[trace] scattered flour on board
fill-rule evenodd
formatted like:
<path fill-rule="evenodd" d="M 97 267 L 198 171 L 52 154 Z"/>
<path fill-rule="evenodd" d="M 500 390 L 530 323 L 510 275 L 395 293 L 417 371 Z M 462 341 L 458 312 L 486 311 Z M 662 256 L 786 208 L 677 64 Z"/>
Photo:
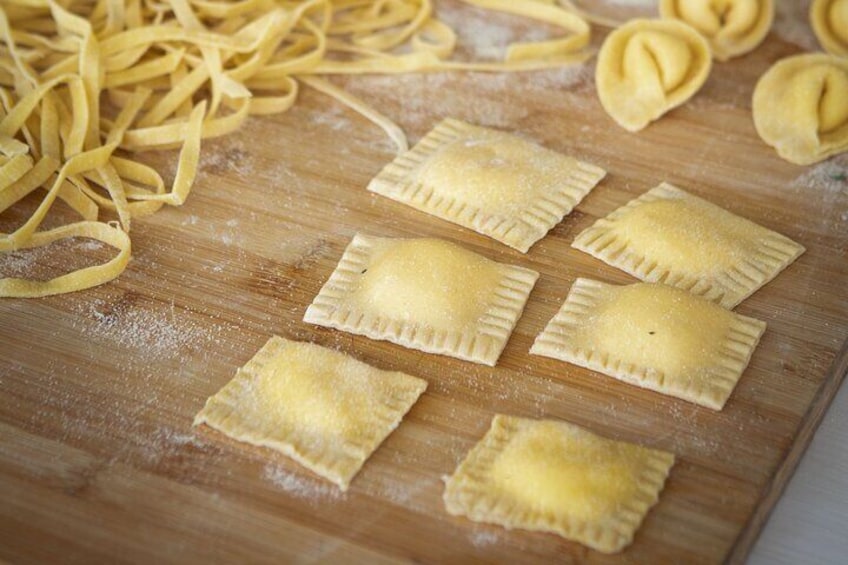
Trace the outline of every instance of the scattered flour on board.
<path fill-rule="evenodd" d="M 820 49 L 809 22 L 809 11 L 811 0 L 776 0 L 775 5 L 775 16 L 772 31 L 784 41 L 795 44 L 807 50 L 816 51 Z"/>
<path fill-rule="evenodd" d="M 253 157 L 241 139 L 230 137 L 210 141 L 208 146 L 201 153 L 198 172 L 198 180 L 202 180 L 207 175 L 235 174 L 240 177 L 250 177 L 254 172 L 254 161 Z"/>
<path fill-rule="evenodd" d="M 74 303 L 72 307 L 76 313 L 81 315 L 75 323 L 78 329 L 99 340 L 110 341 L 122 348 L 143 352 L 148 361 L 161 361 L 177 357 L 191 350 L 206 348 L 216 340 L 217 335 L 222 329 L 220 325 L 206 321 L 199 323 L 181 311 L 172 307 L 156 308 L 121 300 L 109 301 L 101 299 L 90 299 Z"/>
<path fill-rule="evenodd" d="M 314 480 L 296 475 L 285 470 L 272 463 L 270 463 L 265 466 L 263 473 L 263 478 L 293 497 L 301 499 L 340 499 L 345 496 L 338 487 L 330 483 L 320 483 Z"/>
<path fill-rule="evenodd" d="M 328 127 L 332 130 L 337 132 L 352 128 L 352 122 L 347 116 L 350 110 L 340 104 L 330 104 L 320 111 L 313 111 L 309 113 L 309 121 L 314 125 Z"/>
<path fill-rule="evenodd" d="M 630 19 L 637 18 L 655 18 L 659 16 L 658 0 L 572 0 L 572 3 L 581 10 L 589 14 L 610 19 L 615 22 L 624 22 Z"/>
<path fill-rule="evenodd" d="M 152 436 L 152 442 L 157 445 L 161 445 L 167 448 L 180 448 L 188 446 L 199 449 L 204 449 L 209 446 L 193 434 L 186 434 L 170 428 L 163 427 L 159 427 Z"/>
<path fill-rule="evenodd" d="M 194 228 L 197 231 L 227 246 L 231 246 L 235 244 L 241 244 L 243 241 L 243 235 L 239 228 L 240 224 L 238 219 L 234 218 L 223 221 L 200 217 L 193 214 L 183 218 L 180 223 L 181 226 Z"/>
<path fill-rule="evenodd" d="M 545 27 L 515 27 L 516 17 L 503 13 L 453 2 L 440 2 L 436 7 L 437 17 L 455 31 L 459 50 L 467 53 L 472 59 L 490 61 L 503 59 L 506 47 L 515 41 L 530 42 L 548 39 L 551 35 Z"/>
<path fill-rule="evenodd" d="M 848 155 L 843 154 L 822 162 L 809 168 L 793 180 L 789 187 L 797 191 L 807 192 L 830 205 L 824 208 L 832 211 L 829 221 L 834 222 L 834 227 L 845 227 L 845 223 L 848 222 Z"/>
<path fill-rule="evenodd" d="M 490 530 L 475 530 L 469 536 L 472 544 L 476 547 L 484 547 L 496 544 L 500 541 L 500 536 L 497 532 Z"/>
<path fill-rule="evenodd" d="M 177 457 L 187 450 L 200 451 L 204 453 L 204 461 L 207 457 L 220 453 L 220 449 L 213 445 L 204 442 L 193 434 L 181 432 L 172 428 L 160 426 L 151 434 L 144 436 L 144 441 L 140 448 L 140 455 L 147 464 L 155 465 L 165 460 Z"/>
<path fill-rule="evenodd" d="M 441 492 L 441 480 L 434 481 L 432 477 L 428 478 L 422 475 L 415 476 L 408 474 L 404 477 L 397 476 L 385 477 L 366 486 L 369 495 L 386 500 L 392 503 L 423 514 L 428 512 L 433 488 Z M 403 457 L 404 461 L 408 464 L 408 457 Z M 435 481 L 438 485 L 433 487 Z M 395 457 L 396 461 L 400 458 Z M 364 480 L 363 484 L 367 485 Z"/>
<path fill-rule="evenodd" d="M 606 4 L 614 6 L 639 7 L 652 7 L 657 5 L 657 0 L 602 0 L 601 4 Z"/>
<path fill-rule="evenodd" d="M 397 504 L 404 505 L 410 502 L 413 494 L 413 488 L 401 482 L 391 482 L 383 485 L 378 494 L 383 498 L 385 498 Z"/>
<path fill-rule="evenodd" d="M 84 256 L 112 248 L 106 244 L 94 239 L 74 237 L 51 245 L 26 249 L 22 249 L 0 254 L 0 277 L 6 277 L 29 278 L 39 266 L 48 267 L 50 263 L 57 264 L 57 257 L 60 261 L 65 257 L 72 255 Z"/>
<path fill-rule="evenodd" d="M 452 117 L 480 125 L 495 127 L 513 127 L 515 123 L 528 116 L 530 112 L 525 105 L 509 99 L 509 95 L 530 95 L 543 92 L 573 89 L 589 82 L 590 70 L 587 65 L 572 65 L 551 69 L 518 73 L 423 73 L 399 75 L 375 75 L 351 77 L 346 80 L 345 88 L 371 105 L 388 108 L 387 115 L 404 127 L 422 128 L 431 126 L 434 122 L 446 117 Z M 471 92 L 474 99 L 468 98 Z"/>
<path fill-rule="evenodd" d="M 843 154 L 824 161 L 809 168 L 790 183 L 793 188 L 804 190 L 814 190 L 818 192 L 824 192 L 840 194 L 848 197 L 848 155 Z"/>

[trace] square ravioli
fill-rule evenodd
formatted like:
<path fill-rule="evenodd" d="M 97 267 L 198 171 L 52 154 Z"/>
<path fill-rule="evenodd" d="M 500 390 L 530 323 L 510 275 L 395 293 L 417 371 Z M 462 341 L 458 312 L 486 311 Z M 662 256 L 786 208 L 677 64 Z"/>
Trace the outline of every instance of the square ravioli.
<path fill-rule="evenodd" d="M 368 190 L 491 237 L 522 252 L 526 252 L 579 203 L 606 174 L 604 170 L 507 133 L 472 125 L 453 119 L 446 119 L 439 124 L 414 147 L 386 166 L 369 184 Z"/>
<path fill-rule="evenodd" d="M 379 370 L 342 353 L 315 344 L 291 341 L 275 336 L 217 393 L 209 398 L 194 420 L 194 426 L 205 424 L 237 440 L 279 451 L 337 485 L 344 491 L 366 460 L 395 428 L 426 388 L 426 381 L 403 373 Z"/>
<path fill-rule="evenodd" d="M 530 353 L 565 361 L 594 370 L 635 385 L 673 396 L 717 410 L 722 409 L 747 365 L 766 326 L 764 322 L 737 314 L 705 299 L 667 285 L 648 283 L 618 286 L 587 279 L 577 279 L 561 309 L 537 338 Z"/>
<path fill-rule="evenodd" d="M 385 239 L 357 234 L 347 248 L 337 267 L 305 313 L 304 321 L 399 344 L 413 349 L 446 355 L 493 366 L 503 350 L 539 275 L 535 271 L 495 262 L 452 243 L 436 239 Z"/>
<path fill-rule="evenodd" d="M 647 512 L 657 501 L 674 460 L 673 454 L 601 437 L 567 422 L 548 420 L 536 420 L 496 415 L 488 432 L 447 480 L 444 495 L 446 509 L 450 514 L 465 516 L 474 521 L 498 524 L 510 529 L 514 528 L 555 533 L 605 553 L 617 552 L 629 544 Z"/>
<path fill-rule="evenodd" d="M 577 236 L 572 246 L 590 254 L 644 281 L 659 282 L 681 288 L 731 309 L 772 279 L 804 252 L 804 247 L 782 235 L 749 221 L 667 183 L 663 183 L 601 219 Z"/>

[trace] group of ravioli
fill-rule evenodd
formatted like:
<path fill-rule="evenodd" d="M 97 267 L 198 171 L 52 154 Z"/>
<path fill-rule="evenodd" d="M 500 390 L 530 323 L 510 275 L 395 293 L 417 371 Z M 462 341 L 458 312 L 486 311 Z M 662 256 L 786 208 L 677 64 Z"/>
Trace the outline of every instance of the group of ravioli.
<path fill-rule="evenodd" d="M 579 234 L 572 245 L 646 282 L 621 286 L 580 278 L 574 283 L 562 307 L 537 338 L 530 352 L 586 367 L 632 384 L 720 410 L 730 396 L 765 328 L 765 323 L 729 310 L 774 277 L 804 251 L 798 243 L 663 182 Z M 604 552 L 616 552 L 629 544 L 648 510 L 655 504 L 675 459 L 670 453 L 601 437 L 570 423 L 496 415 L 488 432 L 446 481 L 444 500 L 448 513 L 513 528 L 552 532 Z M 304 315 L 306 322 L 491 366 L 496 364 L 540 274 L 524 267 L 498 263 L 453 243 L 437 239 L 389 239 L 357 233 Z M 281 451 L 345 490 L 372 452 L 392 432 L 426 388 L 426 381 L 403 373 L 378 370 L 335 350 L 274 337 L 223 389 L 209 399 L 195 419 L 237 439 Z M 525 253 L 564 217 L 607 175 L 603 169 L 540 146 L 515 135 L 446 118 L 410 150 L 387 165 L 367 186 L 371 191 L 475 231 Z"/>
<path fill-rule="evenodd" d="M 722 62 L 749 52 L 762 42 L 771 27 L 774 15 L 773 0 L 660 0 L 659 5 L 661 19 L 631 20 L 610 33 L 600 50 L 596 70 L 596 88 L 603 107 L 618 124 L 630 131 L 638 131 L 670 110 L 684 103 L 702 87 L 711 71 L 712 57 Z M 848 150 L 848 0 L 814 0 L 810 12 L 811 24 L 821 44 L 827 52 L 796 55 L 777 62 L 760 78 L 754 90 L 752 104 L 754 125 L 761 138 L 776 149 L 781 157 L 795 164 L 811 164 Z"/>

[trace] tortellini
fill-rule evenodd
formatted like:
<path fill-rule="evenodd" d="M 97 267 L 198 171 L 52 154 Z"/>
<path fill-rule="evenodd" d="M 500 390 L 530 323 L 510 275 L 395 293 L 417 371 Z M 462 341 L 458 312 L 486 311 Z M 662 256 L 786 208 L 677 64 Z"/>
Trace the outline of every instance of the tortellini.
<path fill-rule="evenodd" d="M 763 41 L 771 26 L 774 16 L 773 0 L 660 0 L 659 8 L 662 17 L 680 20 L 689 24 L 707 38 L 714 57 L 721 62 L 746 53 L 755 48 Z"/>
<path fill-rule="evenodd" d="M 812 26 L 819 41 L 825 50 L 835 55 L 848 56 L 848 0 L 815 0 L 811 6 L 810 17 Z"/>
<path fill-rule="evenodd" d="M 710 72 L 712 61 L 708 43 L 694 28 L 678 20 L 635 19 L 614 30 L 605 40 L 599 53 L 596 71 L 596 86 L 601 103 L 608 114 L 620 125 L 630 131 L 638 131 L 670 110 L 682 104 L 700 89 Z"/>
<path fill-rule="evenodd" d="M 848 59 L 821 53 L 815 53 L 789 57 L 776 63 L 758 81 L 753 96 L 753 116 L 756 129 L 763 140 L 774 147 L 782 158 L 796 164 L 807 165 L 848 150 Z"/>

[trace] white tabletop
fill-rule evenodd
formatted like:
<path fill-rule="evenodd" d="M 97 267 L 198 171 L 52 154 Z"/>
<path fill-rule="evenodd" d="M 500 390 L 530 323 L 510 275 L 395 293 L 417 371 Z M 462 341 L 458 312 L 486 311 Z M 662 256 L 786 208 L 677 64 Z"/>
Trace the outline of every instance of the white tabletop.
<path fill-rule="evenodd" d="M 749 565 L 794 565 L 839 564 L 848 563 L 848 386 L 843 383 L 805 455 L 770 517 L 750 556 Z"/>

